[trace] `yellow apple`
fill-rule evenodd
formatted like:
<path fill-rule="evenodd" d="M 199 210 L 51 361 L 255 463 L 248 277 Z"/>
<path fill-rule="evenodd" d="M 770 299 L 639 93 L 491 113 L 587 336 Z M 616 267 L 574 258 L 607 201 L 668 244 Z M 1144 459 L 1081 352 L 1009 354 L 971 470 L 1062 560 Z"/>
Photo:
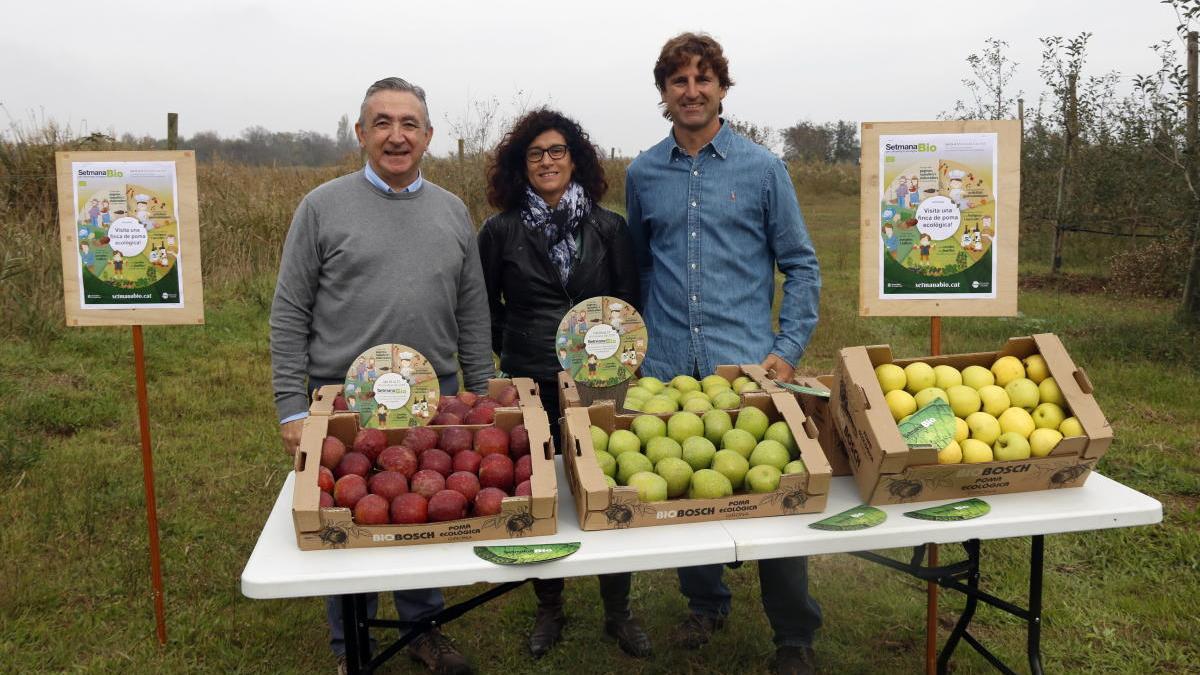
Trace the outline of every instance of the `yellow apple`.
<path fill-rule="evenodd" d="M 932 368 L 927 364 L 923 362 L 915 362 L 905 366 L 904 371 L 907 382 L 905 390 L 914 395 L 924 389 L 935 386 L 936 378 Z"/>
<path fill-rule="evenodd" d="M 918 392 L 915 397 L 915 401 L 919 409 L 929 404 L 935 398 L 939 398 L 945 402 L 949 403 L 947 393 L 938 387 L 929 387 Z"/>
<path fill-rule="evenodd" d="M 1001 433 L 1001 429 L 999 423 L 996 418 L 985 412 L 977 412 L 971 414 L 966 418 L 966 422 L 971 431 L 971 438 L 987 444 L 989 446 L 994 443 Z"/>
<path fill-rule="evenodd" d="M 1030 413 L 1022 408 L 1016 407 L 1010 407 L 1001 414 L 997 419 L 1002 433 L 1014 432 L 1018 433 L 1024 438 L 1028 438 L 1036 427 L 1036 425 Z"/>
<path fill-rule="evenodd" d="M 917 405 L 913 396 L 904 390 L 891 390 L 884 396 L 894 420 L 898 421 L 916 411 Z"/>
<path fill-rule="evenodd" d="M 1047 428 L 1038 428 L 1033 432 L 1029 438 L 1032 456 L 1037 457 L 1044 457 L 1049 455 L 1062 439 L 1064 435 L 1055 429 Z"/>
<path fill-rule="evenodd" d="M 1025 409 L 1028 413 L 1033 411 L 1040 401 L 1039 386 L 1029 379 L 1022 377 L 1010 381 L 1004 387 L 1009 397 L 1010 405 Z"/>
<path fill-rule="evenodd" d="M 1008 394 L 1003 388 L 996 385 L 986 385 L 981 388 L 978 391 L 982 406 L 982 411 L 993 417 L 998 416 L 1011 406 Z"/>
<path fill-rule="evenodd" d="M 979 440 L 973 439 L 967 439 L 961 443 L 962 453 L 962 458 L 964 463 L 985 463 L 993 461 L 993 452 L 991 447 L 987 444 Z"/>
<path fill-rule="evenodd" d="M 972 413 L 981 409 L 981 400 L 978 392 L 967 385 L 952 385 L 946 392 L 950 406 L 956 416 L 963 418 Z"/>
<path fill-rule="evenodd" d="M 1065 418 L 1065 414 L 1060 406 L 1049 402 L 1045 402 L 1038 405 L 1032 413 L 1032 417 L 1035 423 L 1038 428 L 1056 429 L 1061 425 Z"/>
<path fill-rule="evenodd" d="M 956 417 L 955 420 L 955 429 L 954 440 L 960 443 L 968 438 L 970 430 L 964 418 Z"/>
<path fill-rule="evenodd" d="M 1065 407 L 1066 403 L 1061 391 L 1054 377 L 1048 377 L 1039 384 L 1040 401 L 1054 403 L 1061 407 Z"/>
<path fill-rule="evenodd" d="M 962 384 L 962 374 L 954 367 L 947 365 L 939 365 L 934 367 L 935 381 L 935 386 L 947 391 L 949 387 Z"/>
<path fill-rule="evenodd" d="M 949 444 L 938 452 L 938 464 L 954 464 L 961 463 L 963 459 L 963 453 L 958 441 L 951 440 Z"/>
<path fill-rule="evenodd" d="M 1025 377 L 1025 371 L 1021 361 L 1014 356 L 1003 356 L 992 364 L 991 371 L 995 377 L 995 384 L 1003 387 L 1013 380 Z"/>
<path fill-rule="evenodd" d="M 1018 432 L 1008 432 L 1003 434 L 998 438 L 993 447 L 993 455 L 996 461 L 1015 461 L 1029 459 L 1031 452 L 1031 447 L 1027 439 Z"/>
<path fill-rule="evenodd" d="M 963 384 L 978 390 L 987 385 L 995 384 L 995 377 L 989 369 L 976 365 L 972 365 L 962 370 Z"/>
<path fill-rule="evenodd" d="M 1064 437 L 1083 436 L 1085 435 L 1083 428 L 1077 418 L 1072 416 L 1066 419 L 1059 425 L 1058 430 L 1062 433 Z"/>
<path fill-rule="evenodd" d="M 1026 373 L 1026 377 L 1037 383 L 1039 383 L 1049 376 L 1048 367 L 1044 358 L 1039 354 L 1034 354 L 1022 360 Z"/>
<path fill-rule="evenodd" d="M 875 373 L 882 389 L 885 394 L 895 390 L 904 389 L 907 383 L 904 370 L 895 364 L 887 363 L 879 365 L 875 369 Z"/>

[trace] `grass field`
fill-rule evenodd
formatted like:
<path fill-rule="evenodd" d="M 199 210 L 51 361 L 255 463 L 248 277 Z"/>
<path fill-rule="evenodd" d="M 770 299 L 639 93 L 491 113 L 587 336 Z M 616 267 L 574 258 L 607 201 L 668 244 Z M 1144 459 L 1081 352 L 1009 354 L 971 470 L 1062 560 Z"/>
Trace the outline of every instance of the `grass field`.
<path fill-rule="evenodd" d="M 332 672 L 321 602 L 315 599 L 252 602 L 239 593 L 240 572 L 291 464 L 280 448 L 270 395 L 267 316 L 274 281 L 271 273 L 242 261 L 243 251 L 205 249 L 207 322 L 201 327 L 150 327 L 145 330 L 169 639 L 161 649 L 154 639 L 130 333 L 116 328 L 61 329 L 61 307 L 43 303 L 4 320 L 42 321 L 32 338 L 0 341 L 0 378 L 8 391 L 0 403 L 0 668 L 4 672 L 170 673 Z M 1043 652 L 1047 672 L 1200 672 L 1200 474 L 1199 335 L 1182 331 L 1171 319 L 1174 302 L 1121 297 L 1102 289 L 1103 262 L 1116 243 L 1067 246 L 1068 285 L 1044 280 L 1048 234 L 1023 232 L 1021 274 L 1039 282 L 1023 292 L 1017 318 L 944 320 L 943 352 L 991 350 L 1009 336 L 1050 331 L 1060 335 L 1077 363 L 1086 368 L 1117 437 L 1098 470 L 1164 502 L 1164 523 L 1154 527 L 1052 536 L 1047 541 Z M 648 661 L 631 660 L 603 635 L 596 580 L 589 577 L 568 582 L 569 623 L 564 642 L 539 662 L 529 660 L 524 643 L 535 605 L 530 590 L 510 594 L 448 626 L 447 631 L 485 672 L 765 673 L 772 653 L 771 635 L 759 602 L 756 566 L 749 564 L 725 574 L 735 593 L 733 616 L 711 644 L 695 653 L 673 647 L 670 630 L 686 611 L 672 570 L 635 574 L 633 607 L 655 641 L 656 655 Z M 816 651 L 824 673 L 917 673 L 923 667 L 924 585 L 847 555 L 812 558 L 812 590 L 826 612 Z M 857 197 L 803 193 L 802 200 L 824 273 L 821 321 L 800 370 L 827 373 L 838 347 L 889 342 L 899 357 L 928 354 L 928 320 L 857 317 Z M 984 583 L 1003 598 L 1023 598 L 1027 541 L 985 542 Z M 205 229 L 243 227 L 248 246 L 276 246 L 295 203 L 279 196 L 243 209 L 246 220 L 205 220 Z M 1016 619 L 982 608 L 972 629 L 1013 664 L 1021 663 L 1025 635 Z M 235 176 L 202 184 L 201 201 L 243 204 Z M 953 664 L 957 673 L 992 672 L 984 660 L 961 648 Z M 950 597 L 940 607 L 943 624 L 953 620 L 962 603 Z M 482 587 L 449 589 L 448 600 L 463 599 Z M 409 661 L 397 660 L 383 672 L 415 672 Z M 285 174 L 299 185 L 313 176 Z"/>

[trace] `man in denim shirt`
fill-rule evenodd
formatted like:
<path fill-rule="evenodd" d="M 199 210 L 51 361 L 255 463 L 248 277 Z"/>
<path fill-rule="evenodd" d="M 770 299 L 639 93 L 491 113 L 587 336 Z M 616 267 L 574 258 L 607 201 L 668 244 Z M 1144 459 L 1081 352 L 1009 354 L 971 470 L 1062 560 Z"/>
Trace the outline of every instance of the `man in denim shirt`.
<path fill-rule="evenodd" d="M 817 320 L 820 279 L 816 257 L 785 165 L 769 151 L 737 134 L 719 117 L 723 99 L 732 83 L 720 45 L 708 35 L 684 33 L 666 42 L 653 71 L 662 100 L 663 115 L 672 122 L 672 133 L 631 162 L 626 179 L 628 221 L 634 240 L 642 282 L 642 312 L 652 337 L 642 368 L 646 375 L 667 379 L 679 374 L 708 375 L 720 364 L 760 363 L 776 378 L 789 380 L 809 341 Z M 807 558 L 760 560 L 759 573 L 764 608 L 775 634 L 777 671 L 785 673 L 813 672 L 811 642 L 821 622 L 820 608 L 807 592 Z M 721 564 L 678 569 L 681 590 L 689 599 L 690 616 L 680 625 L 680 641 L 692 650 L 706 643 L 730 611 L 731 592 L 723 582 Z M 784 276 L 779 333 L 773 332 L 772 319 L 776 265 Z"/>

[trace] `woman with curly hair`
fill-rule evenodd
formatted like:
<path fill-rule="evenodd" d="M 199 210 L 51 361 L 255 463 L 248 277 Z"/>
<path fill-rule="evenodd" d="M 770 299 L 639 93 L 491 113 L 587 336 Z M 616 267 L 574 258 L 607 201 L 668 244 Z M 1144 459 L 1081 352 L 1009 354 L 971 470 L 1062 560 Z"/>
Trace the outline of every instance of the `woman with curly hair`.
<path fill-rule="evenodd" d="M 544 107 L 524 115 L 503 138 L 488 165 L 488 202 L 501 211 L 484 222 L 477 238 L 491 310 L 493 348 L 500 358 L 500 369 L 509 375 L 537 380 L 543 405 L 551 419 L 558 418 L 559 400 L 556 373 L 561 369 L 555 350 L 555 335 L 562 319 L 579 301 L 595 296 L 612 295 L 632 304 L 639 302 L 638 272 L 625 219 L 599 205 L 608 187 L 596 150 L 577 121 Z M 641 658 L 651 655 L 651 641 L 629 611 L 630 572 L 599 576 L 600 592 L 605 607 L 605 629 L 627 653 Z M 565 623 L 562 579 L 534 579 L 538 608 L 529 644 L 533 657 L 541 657 L 558 641 Z M 558 446 L 558 424 L 551 425 Z"/>

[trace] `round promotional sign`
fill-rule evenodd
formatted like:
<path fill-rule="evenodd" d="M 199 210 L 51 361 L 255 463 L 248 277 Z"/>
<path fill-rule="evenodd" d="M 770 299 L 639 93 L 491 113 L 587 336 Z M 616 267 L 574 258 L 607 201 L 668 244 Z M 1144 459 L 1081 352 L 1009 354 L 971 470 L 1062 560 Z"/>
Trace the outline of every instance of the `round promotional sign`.
<path fill-rule="evenodd" d="M 584 300 L 571 309 L 561 321 L 556 337 L 556 350 L 559 363 L 576 381 L 595 388 L 611 387 L 630 379 L 644 358 L 648 342 L 647 332 L 640 314 L 628 303 L 618 298 L 607 296 L 599 296 Z"/>
<path fill-rule="evenodd" d="M 359 414 L 361 426 L 365 428 L 402 428 L 426 425 L 436 411 L 440 389 L 437 375 L 425 357 L 414 349 L 400 344 L 382 344 L 370 348 L 357 357 L 347 372 L 344 393 L 349 409 Z"/>

